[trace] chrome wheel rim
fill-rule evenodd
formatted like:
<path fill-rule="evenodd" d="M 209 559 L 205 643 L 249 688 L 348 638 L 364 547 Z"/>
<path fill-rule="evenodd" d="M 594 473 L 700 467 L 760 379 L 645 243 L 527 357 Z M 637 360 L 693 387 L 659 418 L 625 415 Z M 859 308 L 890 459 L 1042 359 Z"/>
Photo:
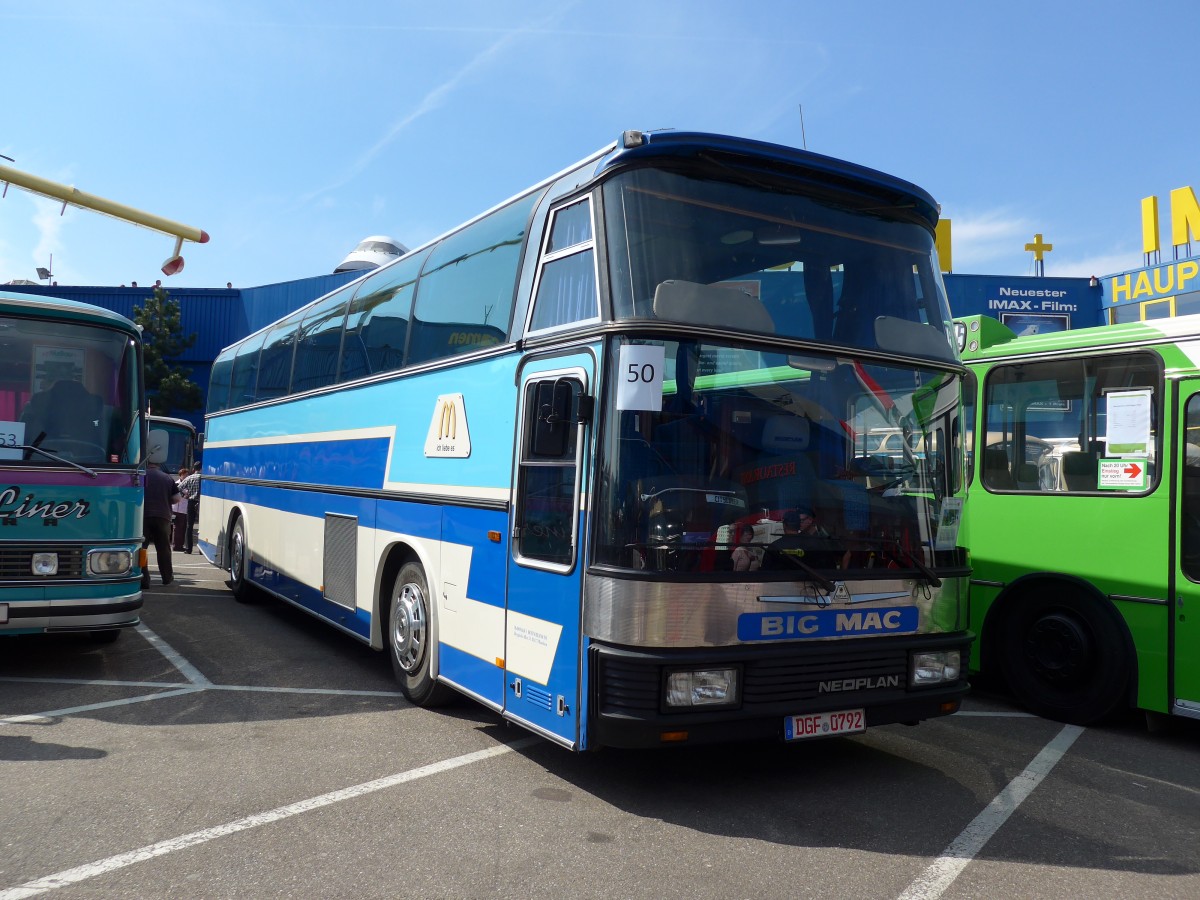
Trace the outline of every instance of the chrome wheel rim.
<path fill-rule="evenodd" d="M 244 560 L 244 538 L 242 530 L 240 528 L 234 531 L 232 544 L 231 559 L 231 577 L 234 582 L 240 582 L 242 579 Z"/>
<path fill-rule="evenodd" d="M 393 598 L 391 614 L 391 632 L 393 653 L 398 666 L 407 674 L 415 674 L 421 663 L 426 643 L 427 627 L 427 616 L 424 596 L 419 587 L 412 583 L 405 583 Z"/>

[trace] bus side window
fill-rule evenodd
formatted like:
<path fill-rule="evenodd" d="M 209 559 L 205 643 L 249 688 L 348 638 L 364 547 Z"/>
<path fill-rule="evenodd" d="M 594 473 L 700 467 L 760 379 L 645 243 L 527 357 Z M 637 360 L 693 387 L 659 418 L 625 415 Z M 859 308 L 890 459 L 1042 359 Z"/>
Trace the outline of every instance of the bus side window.
<path fill-rule="evenodd" d="M 519 266 L 529 217 L 536 195 L 528 195 L 444 239 L 433 249 L 422 272 L 413 313 L 407 365 L 465 353 L 506 339 L 512 309 Z"/>
<path fill-rule="evenodd" d="M 586 198 L 554 212 L 553 223 L 543 255 L 541 272 L 530 327 L 533 331 L 599 318 L 592 236 L 590 201 Z"/>
<path fill-rule="evenodd" d="M 1183 478 L 1180 505 L 1180 567 L 1191 580 L 1200 581 L 1200 445 L 1188 438 L 1196 438 L 1196 427 L 1200 425 L 1200 395 L 1195 395 L 1188 400 L 1186 411 L 1186 425 L 1181 458 Z"/>
<path fill-rule="evenodd" d="M 414 294 L 420 270 L 429 253 L 425 252 L 406 257 L 370 275 L 363 283 L 349 307 L 344 345 L 341 380 L 396 370 L 405 365 L 405 352 Z"/>
<path fill-rule="evenodd" d="M 577 509 L 575 491 L 577 459 L 577 439 L 582 401 L 582 385 L 575 379 L 559 379 L 531 382 L 526 386 L 524 431 L 522 443 L 520 478 L 515 512 L 518 528 L 516 546 L 518 556 L 558 565 L 570 565 L 573 561 L 574 517 Z"/>
<path fill-rule="evenodd" d="M 247 339 L 238 349 L 234 360 L 228 407 L 235 408 L 255 402 L 255 395 L 260 354 L 265 335 L 260 333 Z"/>
<path fill-rule="evenodd" d="M 355 288 L 351 286 L 340 289 L 307 309 L 298 331 L 292 377 L 291 392 L 297 393 L 330 385 L 336 381 L 340 346 L 348 301 Z"/>

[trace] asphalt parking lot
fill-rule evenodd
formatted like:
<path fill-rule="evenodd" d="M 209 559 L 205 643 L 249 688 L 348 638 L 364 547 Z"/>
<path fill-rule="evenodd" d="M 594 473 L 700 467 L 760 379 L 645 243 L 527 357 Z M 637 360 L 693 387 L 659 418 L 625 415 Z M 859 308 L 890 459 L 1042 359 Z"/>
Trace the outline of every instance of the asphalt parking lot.
<path fill-rule="evenodd" d="M 274 599 L 239 605 L 203 557 L 175 554 L 176 583 L 149 591 L 142 626 L 104 647 L 79 636 L 6 639 L 0 646 L 0 900 L 22 897 L 906 897 L 1200 897 L 1200 727 L 1186 722 L 1151 733 L 1138 717 L 1086 730 L 1024 715 L 997 695 L 973 694 L 962 714 L 914 727 L 888 726 L 856 736 L 791 746 L 751 745 L 577 755 L 535 738 L 469 701 L 439 712 L 412 707 L 397 693 L 386 658 Z"/>

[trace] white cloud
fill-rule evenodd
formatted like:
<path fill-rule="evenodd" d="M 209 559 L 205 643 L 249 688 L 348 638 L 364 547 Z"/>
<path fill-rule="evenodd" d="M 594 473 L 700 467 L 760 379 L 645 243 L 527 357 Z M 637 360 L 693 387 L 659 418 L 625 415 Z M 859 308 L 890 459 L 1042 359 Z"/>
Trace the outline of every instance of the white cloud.
<path fill-rule="evenodd" d="M 1065 259 L 1057 263 L 1048 258 L 1046 262 L 1046 275 L 1062 277 L 1087 277 L 1092 276 L 1103 277 L 1142 267 L 1142 256 L 1136 247 L 1132 246 L 1124 250 L 1116 250 L 1110 253 L 1096 254 L 1076 260 Z"/>
<path fill-rule="evenodd" d="M 553 22 L 560 19 L 575 3 L 570 3 L 533 25 L 520 27 L 503 33 L 501 37 L 471 59 L 448 79 L 428 92 L 414 108 L 394 122 L 384 135 L 365 151 L 360 156 L 338 180 L 301 198 L 305 202 L 342 186 L 357 176 L 364 170 L 415 121 L 441 107 L 452 93 L 477 72 L 486 68 L 517 40 L 529 35 L 542 33 Z"/>
<path fill-rule="evenodd" d="M 952 220 L 951 233 L 954 272 L 995 273 L 997 260 L 1020 260 L 1025 243 L 1031 240 L 1035 229 L 1030 221 L 1005 207 L 983 212 L 945 216 Z"/>
<path fill-rule="evenodd" d="M 62 215 L 62 203 L 35 197 L 34 201 L 35 211 L 31 221 L 37 234 L 37 240 L 33 247 L 32 255 L 35 266 L 50 267 L 52 254 L 57 250 L 61 260 L 66 252 L 62 234 L 67 220 L 66 215 Z M 67 215 L 71 215 L 69 207 Z"/>

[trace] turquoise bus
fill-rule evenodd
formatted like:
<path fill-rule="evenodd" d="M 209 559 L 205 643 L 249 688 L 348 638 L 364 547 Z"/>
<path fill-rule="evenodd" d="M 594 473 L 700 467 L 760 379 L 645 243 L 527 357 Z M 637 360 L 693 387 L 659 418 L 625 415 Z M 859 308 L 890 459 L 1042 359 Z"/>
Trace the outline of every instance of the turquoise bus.
<path fill-rule="evenodd" d="M 971 371 L 967 389 L 968 418 L 972 422 L 970 496 L 963 525 L 973 570 L 970 594 L 972 626 L 979 637 L 971 668 L 1001 675 L 1024 706 L 1041 715 L 1084 725 L 1126 708 L 1200 719 L 1200 614 L 1187 618 L 1192 603 L 1200 606 L 1200 315 L 1020 337 L 992 318 L 977 316 L 960 321 L 964 359 Z"/>
<path fill-rule="evenodd" d="M 0 292 L 0 634 L 88 631 L 98 641 L 115 640 L 123 627 L 138 624 L 142 598 L 140 590 L 143 492 L 141 463 L 146 431 L 140 333 L 132 322 L 114 313 L 73 301 Z"/>
<path fill-rule="evenodd" d="M 889 175 L 799 150 L 719 135 L 626 132 L 619 141 L 445 234 L 229 347 L 215 360 L 209 390 L 200 537 L 205 554 L 227 570 L 239 600 L 264 589 L 389 655 L 402 690 L 416 704 L 437 705 L 458 691 L 552 741 L 577 750 L 752 738 L 805 739 L 952 713 L 965 693 L 967 567 L 956 537 L 961 503 L 961 368 L 934 250 L 935 203 L 923 190 Z M 871 452 L 873 432 L 891 427 L 910 437 L 895 456 Z"/>

